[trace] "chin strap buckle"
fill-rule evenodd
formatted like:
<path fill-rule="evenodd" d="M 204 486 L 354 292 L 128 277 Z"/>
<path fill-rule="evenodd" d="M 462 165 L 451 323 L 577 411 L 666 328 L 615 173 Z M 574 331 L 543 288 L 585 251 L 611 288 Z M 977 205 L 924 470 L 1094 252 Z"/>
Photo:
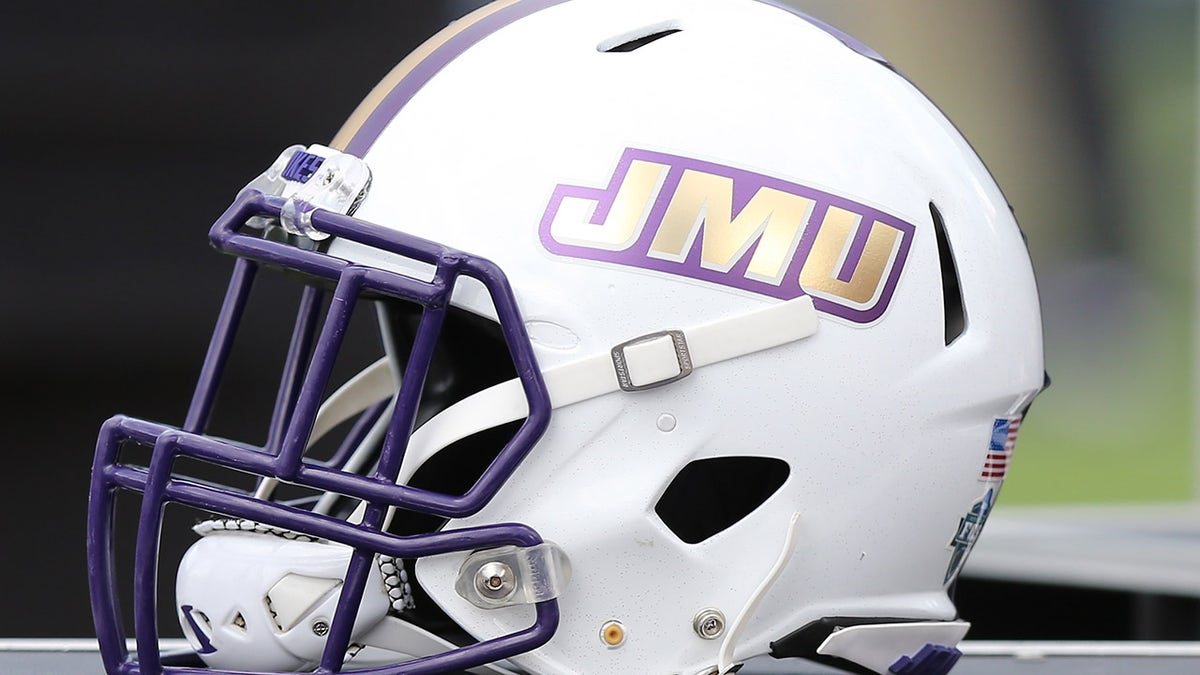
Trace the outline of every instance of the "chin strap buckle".
<path fill-rule="evenodd" d="M 665 385 L 683 379 L 693 371 L 693 362 L 685 334 L 679 330 L 666 330 L 645 335 L 614 346 L 611 351 L 611 358 L 620 388 L 628 392 L 645 390 Z"/>

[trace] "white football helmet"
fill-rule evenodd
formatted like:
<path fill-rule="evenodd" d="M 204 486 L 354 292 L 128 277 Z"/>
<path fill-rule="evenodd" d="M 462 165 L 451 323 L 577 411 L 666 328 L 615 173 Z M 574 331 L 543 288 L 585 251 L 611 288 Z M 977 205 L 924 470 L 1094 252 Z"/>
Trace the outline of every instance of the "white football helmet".
<path fill-rule="evenodd" d="M 811 658 L 864 672 L 933 675 L 950 671 L 966 628 L 947 593 L 984 524 L 1004 477 L 1022 415 L 1044 384 L 1039 304 L 1026 246 L 1004 198 L 969 145 L 932 103 L 876 53 L 824 24 L 767 0 L 500 0 L 449 26 L 399 65 L 369 96 L 331 144 L 289 147 L 212 228 L 213 243 L 240 258 L 189 416 L 180 428 L 117 416 L 101 431 L 89 521 L 93 604 L 108 672 L 155 674 L 187 661 L 159 653 L 154 589 L 162 506 L 173 502 L 209 512 L 179 570 L 174 610 L 196 655 L 217 672 L 304 672 L 318 667 L 386 673 L 723 674 L 757 655 Z M 307 280 L 269 441 L 259 447 L 205 435 L 206 422 L 255 268 L 292 269 Z M 112 552 L 114 495 L 123 489 L 144 493 L 135 564 L 137 660 L 125 651 Z M 375 305 L 387 348 L 382 359 L 327 397 L 330 370 L 351 313 Z M 243 490 L 188 479 L 173 467 L 185 457 L 255 475 L 257 486 Z M 318 459 L 308 449 L 333 430 L 346 436 L 340 451 Z M 154 447 L 142 467 L 120 454 L 130 444 Z M 309 500 L 285 501 L 281 485 L 312 492 Z"/>

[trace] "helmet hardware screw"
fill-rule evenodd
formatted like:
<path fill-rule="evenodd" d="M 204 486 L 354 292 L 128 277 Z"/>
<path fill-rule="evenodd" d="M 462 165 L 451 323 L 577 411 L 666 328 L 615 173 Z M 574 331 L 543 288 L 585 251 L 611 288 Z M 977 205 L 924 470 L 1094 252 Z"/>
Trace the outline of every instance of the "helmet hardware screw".
<path fill-rule="evenodd" d="M 324 620 L 317 620 L 311 625 L 312 632 L 319 637 L 324 637 L 329 634 L 330 627 L 328 622 Z"/>
<path fill-rule="evenodd" d="M 700 638 L 707 640 L 713 640 L 719 638 L 724 632 L 726 620 L 724 615 L 720 610 L 713 608 L 706 608 L 697 613 L 693 620 L 693 629 Z"/>
<path fill-rule="evenodd" d="M 512 568 L 506 564 L 498 562 L 490 562 L 481 566 L 475 574 L 475 586 L 479 593 L 486 598 L 493 600 L 501 600 L 508 597 L 514 592 L 516 583 Z"/>

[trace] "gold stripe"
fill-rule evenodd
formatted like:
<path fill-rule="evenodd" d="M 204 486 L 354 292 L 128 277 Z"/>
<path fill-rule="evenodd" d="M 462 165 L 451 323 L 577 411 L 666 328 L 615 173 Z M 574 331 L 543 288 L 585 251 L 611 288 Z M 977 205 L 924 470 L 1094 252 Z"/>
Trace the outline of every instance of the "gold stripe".
<path fill-rule="evenodd" d="M 451 23 L 408 55 L 387 74 L 371 91 L 342 126 L 330 144 L 332 148 L 343 151 L 370 116 L 393 89 L 421 63 L 444 44 L 476 23 L 499 11 L 519 2 L 521 0 L 497 0 Z"/>

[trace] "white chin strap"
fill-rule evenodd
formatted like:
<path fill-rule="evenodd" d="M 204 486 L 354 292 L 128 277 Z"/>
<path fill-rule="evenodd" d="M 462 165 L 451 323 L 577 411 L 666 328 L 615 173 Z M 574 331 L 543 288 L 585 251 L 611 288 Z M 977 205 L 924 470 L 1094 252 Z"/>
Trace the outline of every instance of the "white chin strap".
<path fill-rule="evenodd" d="M 557 409 L 619 390 L 634 392 L 665 385 L 688 376 L 695 369 L 794 342 L 815 334 L 819 321 L 810 297 L 803 296 L 684 330 L 662 330 L 615 345 L 609 353 L 598 354 L 542 371 L 553 409 Z M 520 379 L 515 378 L 471 395 L 439 413 L 414 432 L 399 478 L 401 484 L 431 455 L 456 441 L 483 430 L 527 417 L 528 405 Z M 333 428 L 370 406 L 393 396 L 398 386 L 387 357 L 382 357 L 339 388 L 320 406 L 310 438 L 309 447 Z M 268 498 L 275 484 L 265 480 L 256 496 Z"/>
<path fill-rule="evenodd" d="M 635 338 L 613 347 L 608 353 L 598 354 L 542 371 L 553 410 L 620 390 L 635 392 L 662 386 L 686 377 L 695 369 L 794 342 L 813 335 L 820 324 L 810 296 L 803 296 L 684 330 L 666 330 Z M 526 417 L 530 411 L 521 380 L 514 378 L 469 396 L 435 415 L 412 434 L 397 481 L 403 485 L 427 459 L 452 443 L 475 433 Z M 327 430 L 366 407 L 393 395 L 396 387 L 386 357 L 367 368 L 332 395 L 320 409 L 314 429 Z M 360 521 L 364 508 L 361 504 L 349 520 Z M 323 416 L 338 421 L 325 424 Z"/>
<path fill-rule="evenodd" d="M 767 305 L 753 311 L 684 330 L 666 330 L 637 338 L 613 347 L 609 353 L 597 354 L 541 372 L 554 410 L 619 390 L 633 392 L 658 387 L 684 378 L 695 369 L 793 342 L 815 334 L 819 322 L 810 297 L 803 296 L 789 301 Z M 414 432 L 399 477 L 403 484 L 428 457 L 454 442 L 478 432 L 526 417 L 530 411 L 520 379 L 512 379 L 479 392 L 447 408 Z"/>
<path fill-rule="evenodd" d="M 542 371 L 553 410 L 620 390 L 635 392 L 661 386 L 685 378 L 695 369 L 793 342 L 815 334 L 819 322 L 810 296 L 802 296 L 791 300 L 767 305 L 752 311 L 683 330 L 671 329 L 645 335 L 614 346 L 608 353 L 598 354 Z M 521 381 L 517 377 L 471 395 L 437 414 L 413 433 L 397 482 L 404 484 L 429 457 L 459 439 L 528 416 L 528 404 Z M 309 441 L 309 447 L 331 429 L 373 404 L 393 396 L 398 386 L 386 356 L 359 373 L 330 396 L 319 409 Z M 268 499 L 277 482 L 268 478 L 257 488 L 256 497 Z M 350 520 L 361 520 L 361 504 Z"/>

